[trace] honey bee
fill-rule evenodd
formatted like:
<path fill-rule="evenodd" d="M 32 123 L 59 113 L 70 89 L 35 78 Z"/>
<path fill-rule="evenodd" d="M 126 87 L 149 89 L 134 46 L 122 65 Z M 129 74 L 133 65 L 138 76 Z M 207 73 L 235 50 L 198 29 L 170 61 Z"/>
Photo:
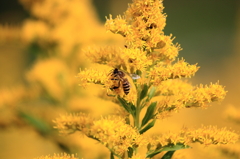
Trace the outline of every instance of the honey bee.
<path fill-rule="evenodd" d="M 127 78 L 125 77 L 126 75 L 124 72 L 116 68 L 114 69 L 113 69 L 109 75 L 110 75 L 110 80 L 115 81 L 114 84 L 115 82 L 117 83 L 110 88 L 111 89 L 115 90 L 120 88 L 121 86 L 126 96 L 130 91 L 130 87 L 131 87 L 129 82 Z"/>

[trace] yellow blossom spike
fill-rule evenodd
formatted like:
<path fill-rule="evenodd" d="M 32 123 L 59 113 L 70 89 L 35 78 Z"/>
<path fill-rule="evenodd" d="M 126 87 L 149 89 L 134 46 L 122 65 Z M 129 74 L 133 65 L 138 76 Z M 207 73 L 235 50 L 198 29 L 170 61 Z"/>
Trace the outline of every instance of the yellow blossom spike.
<path fill-rule="evenodd" d="M 143 47 L 148 50 L 151 50 L 156 47 L 160 40 L 161 39 L 155 38 L 155 36 L 163 33 L 162 29 L 163 30 L 166 24 L 166 15 L 162 13 L 164 7 L 163 6 L 162 2 L 158 1 L 146 0 L 148 1 L 141 1 L 137 0 L 130 4 L 128 10 L 126 11 L 124 16 L 117 16 L 117 18 L 113 20 L 111 14 L 110 17 L 105 24 L 106 28 L 114 33 L 122 34 L 125 38 L 127 46 L 128 45 L 132 48 L 143 48 Z"/>
<path fill-rule="evenodd" d="M 211 105 L 209 104 L 216 101 L 220 101 L 225 98 L 226 92 L 223 86 L 219 85 L 218 83 L 207 86 L 200 85 L 199 87 L 194 87 L 187 84 L 183 85 L 185 84 L 179 80 L 174 82 L 168 80 L 168 81 L 161 82 L 163 83 L 158 88 L 160 92 L 159 93 L 164 96 L 159 96 L 154 99 L 158 102 L 157 107 L 158 113 L 156 117 L 157 118 L 161 119 L 167 117 L 174 111 L 176 112 L 183 108 L 198 107 L 205 108 Z"/>
<path fill-rule="evenodd" d="M 221 101 L 225 98 L 227 91 L 225 91 L 223 86 L 217 83 L 215 84 L 210 84 L 209 86 L 205 85 L 207 86 L 200 85 L 200 86 L 195 88 L 195 90 L 194 90 L 189 93 L 189 97 L 193 97 L 188 99 L 190 100 L 188 101 L 186 101 L 186 107 L 206 107 L 209 103 L 217 101 Z"/>

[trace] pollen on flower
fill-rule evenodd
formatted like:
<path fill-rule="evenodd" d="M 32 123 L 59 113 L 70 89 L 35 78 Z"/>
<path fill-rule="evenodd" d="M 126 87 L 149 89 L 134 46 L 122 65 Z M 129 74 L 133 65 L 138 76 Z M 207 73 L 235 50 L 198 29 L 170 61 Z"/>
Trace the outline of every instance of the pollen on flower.
<path fill-rule="evenodd" d="M 125 123 L 124 119 L 116 116 L 110 116 L 94 121 L 94 123 L 91 130 L 92 135 L 105 145 L 111 150 L 118 155 L 121 155 L 128 150 L 129 147 L 133 147 L 133 145 L 142 145 L 143 143 L 143 139 L 136 129 Z"/>
<path fill-rule="evenodd" d="M 70 155 L 65 153 L 61 154 L 57 154 L 44 156 L 38 157 L 33 159 L 78 159 L 77 156 L 76 158 L 74 154 Z"/>

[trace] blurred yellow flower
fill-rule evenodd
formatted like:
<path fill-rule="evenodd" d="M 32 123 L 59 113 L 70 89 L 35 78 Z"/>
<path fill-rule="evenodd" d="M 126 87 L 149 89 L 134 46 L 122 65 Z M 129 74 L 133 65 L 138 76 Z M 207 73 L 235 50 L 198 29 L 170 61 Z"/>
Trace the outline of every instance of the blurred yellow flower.
<path fill-rule="evenodd" d="M 71 154 L 73 155 L 71 155 L 64 153 L 62 154 L 55 154 L 51 156 L 52 155 L 43 156 L 35 158 L 33 159 L 78 159 L 78 158 L 74 156 L 76 155 Z"/>
<path fill-rule="evenodd" d="M 64 94 L 64 93 L 68 93 L 65 91 L 70 88 L 72 84 L 73 80 L 73 76 L 71 77 L 69 73 L 68 69 L 66 65 L 62 60 L 56 58 L 52 58 L 50 59 L 42 60 L 37 62 L 34 66 L 27 74 L 27 79 L 32 83 L 36 83 L 42 85 L 44 89 L 48 92 L 50 96 L 59 101 L 63 100 Z"/>

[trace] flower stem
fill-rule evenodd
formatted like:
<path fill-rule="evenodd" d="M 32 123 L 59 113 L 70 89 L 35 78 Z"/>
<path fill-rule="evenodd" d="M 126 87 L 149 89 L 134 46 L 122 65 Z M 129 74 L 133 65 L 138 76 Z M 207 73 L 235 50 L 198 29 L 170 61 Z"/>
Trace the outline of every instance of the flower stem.
<path fill-rule="evenodd" d="M 136 104 L 136 112 L 134 120 L 134 125 L 139 131 L 140 127 L 140 124 L 139 119 L 140 121 L 139 117 L 140 119 L 140 114 L 141 108 L 140 104 L 141 102 L 140 97 L 140 93 L 138 92 L 142 92 L 140 91 L 138 91 L 137 103 Z"/>

